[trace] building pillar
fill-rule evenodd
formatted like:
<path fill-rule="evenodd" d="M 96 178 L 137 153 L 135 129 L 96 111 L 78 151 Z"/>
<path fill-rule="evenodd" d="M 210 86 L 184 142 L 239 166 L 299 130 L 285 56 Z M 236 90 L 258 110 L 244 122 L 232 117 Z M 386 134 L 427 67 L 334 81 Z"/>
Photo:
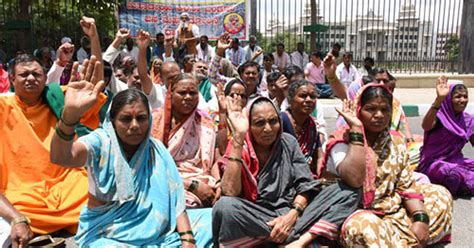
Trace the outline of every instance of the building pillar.
<path fill-rule="evenodd" d="M 316 14 L 317 7 L 316 0 L 312 0 L 310 1 L 311 11 L 311 25 L 313 25 L 317 24 L 317 12 Z M 311 32 L 310 35 L 310 47 L 311 51 L 316 51 L 317 49 L 316 43 L 318 41 L 316 40 L 317 36 L 316 32 Z"/>
<path fill-rule="evenodd" d="M 250 16 L 251 16 L 250 25 L 250 34 L 256 36 L 257 32 L 257 26 L 256 28 L 257 20 L 257 0 L 251 0 L 250 3 L 250 7 L 251 11 Z"/>
<path fill-rule="evenodd" d="M 463 7 L 461 27 L 460 42 L 460 64 L 459 73 L 463 73 L 465 74 L 470 73 L 474 73 L 474 18 L 472 18 L 474 15 L 474 0 L 463 0 Z"/>

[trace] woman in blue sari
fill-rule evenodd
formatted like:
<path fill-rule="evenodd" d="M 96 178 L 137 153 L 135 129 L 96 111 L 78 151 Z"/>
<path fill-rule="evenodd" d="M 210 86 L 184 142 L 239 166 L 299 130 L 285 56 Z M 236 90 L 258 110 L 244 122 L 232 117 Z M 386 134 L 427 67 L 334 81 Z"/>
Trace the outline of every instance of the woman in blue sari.
<path fill-rule="evenodd" d="M 85 81 L 71 83 L 66 96 L 64 109 L 51 146 L 51 161 L 64 167 L 75 167 L 86 166 L 89 176 L 89 202 L 81 212 L 76 241 L 80 247 L 128 246 L 167 247 L 201 247 L 199 234 L 194 235 L 189 219 L 194 218 L 186 213 L 185 206 L 184 188 L 172 157 L 161 143 L 150 137 L 151 116 L 147 97 L 141 92 L 134 89 L 119 92 L 114 98 L 103 126 L 90 134 L 74 141 L 74 128 L 76 121 L 96 100 L 103 83 L 94 84 L 89 81 L 94 79 L 93 73 L 88 73 Z"/>

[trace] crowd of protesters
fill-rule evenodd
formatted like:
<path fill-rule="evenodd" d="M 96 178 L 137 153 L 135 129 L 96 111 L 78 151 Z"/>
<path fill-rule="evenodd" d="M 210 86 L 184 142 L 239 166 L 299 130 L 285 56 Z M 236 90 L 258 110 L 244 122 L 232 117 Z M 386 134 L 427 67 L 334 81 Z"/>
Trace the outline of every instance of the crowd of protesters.
<path fill-rule="evenodd" d="M 285 44 L 277 44 L 275 52 L 263 51 L 254 35 L 250 37 L 247 45 L 225 33 L 220 36 L 214 48 L 184 12 L 175 35 L 153 34 L 140 30 L 133 39 L 129 30 L 121 28 L 107 47 L 102 47 L 94 18 L 84 17 L 79 22 L 84 33 L 79 50 L 66 35 L 56 50 L 45 44 L 31 55 L 20 49 L 8 63 L 5 58 L 0 67 L 0 247 L 64 243 L 64 238 L 74 235 L 78 247 L 132 246 L 181 247 L 277 247 L 421 247 L 451 240 L 453 196 L 474 195 L 474 160 L 463 157 L 462 150 L 467 143 L 474 145 L 474 117 L 465 111 L 468 101 L 467 88 L 462 84 L 451 84 L 444 75 L 435 82 L 437 96 L 423 120 L 424 137 L 412 134 L 400 102 L 393 95 L 397 79 L 385 69 L 376 67 L 373 59 L 365 58 L 363 67 L 358 69 L 352 63 L 352 54 L 341 50 L 337 42 L 326 55 L 317 50 L 307 54 L 303 43 L 298 43 L 294 52 L 285 51 Z M 317 98 L 337 98 L 341 100 L 336 131 L 328 134 L 322 104 Z"/>

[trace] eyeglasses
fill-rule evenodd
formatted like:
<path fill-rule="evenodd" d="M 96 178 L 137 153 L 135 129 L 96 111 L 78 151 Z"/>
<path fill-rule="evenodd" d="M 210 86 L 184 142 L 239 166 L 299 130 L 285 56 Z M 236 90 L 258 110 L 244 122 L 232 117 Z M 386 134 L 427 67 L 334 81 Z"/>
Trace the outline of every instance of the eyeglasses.
<path fill-rule="evenodd" d="M 247 98 L 246 94 L 232 93 L 230 93 L 229 96 L 233 98 L 237 97 L 238 96 L 239 96 L 243 99 L 247 99 Z"/>

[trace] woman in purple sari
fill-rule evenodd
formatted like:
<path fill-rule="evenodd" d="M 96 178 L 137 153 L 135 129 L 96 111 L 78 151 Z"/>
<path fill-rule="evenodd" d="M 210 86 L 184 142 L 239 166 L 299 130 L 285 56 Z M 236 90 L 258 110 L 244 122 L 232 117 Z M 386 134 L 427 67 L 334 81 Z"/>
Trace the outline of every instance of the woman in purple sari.
<path fill-rule="evenodd" d="M 465 112 L 468 101 L 468 92 L 466 87 L 462 84 L 448 85 L 446 77 L 443 76 L 438 79 L 437 87 L 437 98 L 425 116 L 423 120 L 422 126 L 425 131 L 424 140 L 424 144 L 422 148 L 420 163 L 417 170 L 428 175 L 432 182 L 441 184 L 448 188 L 453 195 L 474 195 L 474 159 L 464 158 L 462 152 L 463 147 L 469 142 L 474 146 L 474 117 Z"/>

